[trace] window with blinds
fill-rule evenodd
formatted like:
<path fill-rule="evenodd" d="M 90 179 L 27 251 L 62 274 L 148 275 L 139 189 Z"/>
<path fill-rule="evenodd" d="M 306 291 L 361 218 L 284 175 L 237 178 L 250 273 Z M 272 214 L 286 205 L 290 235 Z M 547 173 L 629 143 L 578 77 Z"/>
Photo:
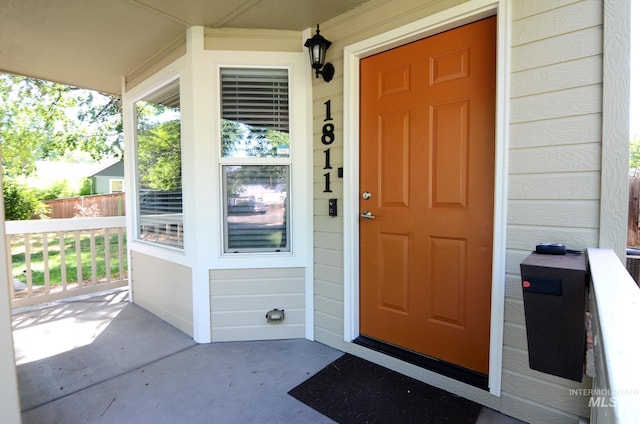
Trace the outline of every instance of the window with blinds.
<path fill-rule="evenodd" d="M 259 157 L 288 156 L 289 138 L 289 86 L 287 69 L 222 68 L 221 73 L 222 148 L 222 157 Z"/>
<path fill-rule="evenodd" d="M 222 68 L 220 72 L 221 89 L 221 153 L 224 230 L 224 253 L 259 252 L 289 252 L 291 235 L 289 214 L 290 206 L 290 146 L 289 73 L 287 69 L 269 68 Z"/>
<path fill-rule="evenodd" d="M 180 126 L 180 100 L 179 81 L 177 80 L 136 102 L 136 166 L 137 170 L 136 181 L 138 214 L 137 215 L 137 239 L 175 248 L 184 248 L 183 223 Z"/>

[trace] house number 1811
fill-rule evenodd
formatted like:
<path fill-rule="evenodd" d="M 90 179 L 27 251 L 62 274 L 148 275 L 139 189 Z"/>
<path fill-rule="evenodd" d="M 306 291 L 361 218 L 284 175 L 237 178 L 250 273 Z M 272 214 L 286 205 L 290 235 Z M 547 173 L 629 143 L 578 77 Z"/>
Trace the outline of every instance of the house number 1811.
<path fill-rule="evenodd" d="M 322 126 L 322 131 L 321 142 L 325 145 L 331 145 L 335 140 L 335 132 L 334 134 L 335 127 L 333 123 L 328 121 L 332 121 L 333 119 L 331 115 L 331 100 L 327 100 L 324 104 L 325 104 L 325 117 L 324 122 L 327 122 Z M 332 169 L 330 157 L 330 147 L 323 151 L 325 155 L 325 163 L 324 170 L 330 170 Z M 332 192 L 330 185 L 331 184 L 330 177 L 330 171 L 324 174 L 325 182 L 325 188 L 324 192 L 328 193 Z"/>

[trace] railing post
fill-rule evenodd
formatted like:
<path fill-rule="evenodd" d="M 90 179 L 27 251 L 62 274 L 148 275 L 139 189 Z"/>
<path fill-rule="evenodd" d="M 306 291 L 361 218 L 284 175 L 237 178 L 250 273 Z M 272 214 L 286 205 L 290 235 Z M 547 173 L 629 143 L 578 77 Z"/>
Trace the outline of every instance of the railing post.
<path fill-rule="evenodd" d="M 109 229 L 104 229 L 104 241 L 105 251 L 104 249 L 105 255 L 105 277 L 107 282 L 111 282 L 111 263 L 110 240 L 110 233 Z"/>
<path fill-rule="evenodd" d="M 126 249 L 124 243 L 124 229 L 118 229 L 118 245 L 120 270 L 120 279 L 126 278 L 125 277 L 124 269 L 125 257 L 129 258 L 126 254 Z"/>
<path fill-rule="evenodd" d="M 66 250 L 65 235 L 62 231 L 58 233 L 59 239 L 60 254 L 61 268 L 61 282 L 62 290 L 66 292 L 67 286 L 67 280 L 66 257 Z"/>
<path fill-rule="evenodd" d="M 43 265 L 45 293 L 50 293 L 50 280 L 49 257 L 48 233 L 44 232 L 46 233 L 42 233 L 43 257 Z"/>
<path fill-rule="evenodd" d="M 9 287 L 9 299 L 12 301 L 15 297 L 14 283 L 13 280 L 14 280 L 12 272 L 13 267 L 12 263 L 11 242 L 11 235 L 6 235 L 5 238 L 6 247 L 6 251 L 8 254 L 7 262 L 8 270 L 7 268 Z"/>
<path fill-rule="evenodd" d="M 80 235 L 80 231 L 75 231 L 74 234 L 75 243 L 76 261 L 76 279 L 78 288 L 82 286 L 83 275 L 82 270 L 82 253 Z"/>
<path fill-rule="evenodd" d="M 95 230 L 89 230 L 90 244 L 91 260 L 91 264 L 92 278 L 91 285 L 97 285 L 97 266 L 96 253 L 96 249 Z"/>
<path fill-rule="evenodd" d="M 31 260 L 31 241 L 30 234 L 24 234 L 25 259 L 27 292 L 27 296 L 31 296 L 33 289 L 32 285 Z"/>

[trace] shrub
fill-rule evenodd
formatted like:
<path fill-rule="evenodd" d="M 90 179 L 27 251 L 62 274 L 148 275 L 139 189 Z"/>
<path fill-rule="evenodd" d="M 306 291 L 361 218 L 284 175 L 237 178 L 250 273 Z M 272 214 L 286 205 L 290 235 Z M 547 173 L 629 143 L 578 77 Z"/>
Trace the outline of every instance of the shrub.
<path fill-rule="evenodd" d="M 5 177 L 3 181 L 3 194 L 5 206 L 5 220 L 26 220 L 46 217 L 48 210 L 47 206 L 39 199 L 36 193 L 25 185 L 19 183 L 14 180 Z"/>
<path fill-rule="evenodd" d="M 43 201 L 70 197 L 74 197 L 78 194 L 69 185 L 68 181 L 63 179 L 54 181 L 50 186 L 44 189 L 39 189 L 36 193 L 38 198 Z"/>
<path fill-rule="evenodd" d="M 92 179 L 90 178 L 84 178 L 79 192 L 79 196 L 83 196 L 90 195 L 94 194 L 92 188 Z"/>

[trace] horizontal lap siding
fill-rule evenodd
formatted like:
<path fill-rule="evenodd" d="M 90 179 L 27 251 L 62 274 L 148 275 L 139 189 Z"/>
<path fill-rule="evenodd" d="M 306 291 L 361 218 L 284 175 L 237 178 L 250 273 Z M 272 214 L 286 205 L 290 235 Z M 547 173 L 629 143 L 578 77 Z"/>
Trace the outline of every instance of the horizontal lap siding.
<path fill-rule="evenodd" d="M 191 268 L 137 252 L 131 251 L 131 261 L 133 296 L 133 301 L 137 304 L 161 318 L 187 334 L 193 337 L 193 310 L 192 281 Z"/>
<path fill-rule="evenodd" d="M 432 376 L 434 384 L 445 387 L 529 422 L 550 423 L 576 423 L 579 416 L 588 416 L 587 400 L 570 396 L 569 388 L 589 387 L 590 382 L 577 383 L 531 370 L 528 366 L 527 344 L 519 272 L 519 264 L 539 241 L 558 241 L 576 249 L 598 244 L 599 216 L 602 108 L 602 2 L 598 0 L 511 1 L 510 101 L 508 137 L 510 162 L 508 167 L 507 266 L 505 308 L 503 382 L 501 397 L 482 401 L 482 396 Z M 326 59 L 336 67 L 335 79 L 329 84 L 313 79 L 314 211 L 315 261 L 314 265 L 315 337 L 320 342 L 376 360 L 381 359 L 343 341 L 344 254 L 343 249 L 342 182 L 334 172 L 342 165 L 344 142 L 357 143 L 357 140 L 343 140 L 343 49 L 347 46 L 462 3 L 464 1 L 441 1 L 395 0 L 373 1 L 321 25 L 323 35 L 333 42 Z M 328 146 L 321 143 L 326 100 L 331 100 L 336 142 Z M 324 193 L 325 151 L 331 147 L 331 193 Z M 327 198 L 338 198 L 339 218 L 327 217 Z M 412 370 L 410 374 L 421 379 L 426 372 Z"/>
<path fill-rule="evenodd" d="M 343 261 L 344 257 L 343 246 L 343 187 L 342 180 L 337 178 L 337 169 L 343 166 L 343 108 L 342 85 L 342 58 L 337 55 L 338 51 L 335 47 L 336 37 L 330 39 L 334 44 L 328 51 L 327 61 L 335 65 L 336 74 L 329 85 L 321 79 L 314 80 L 313 93 L 313 169 L 314 181 L 313 188 L 314 204 L 313 208 L 314 220 L 314 336 L 316 340 L 331 346 L 343 349 Z M 334 140 L 329 146 L 322 143 L 322 130 L 326 116 L 326 107 L 324 103 L 331 100 L 331 122 L 334 126 Z M 331 197 L 338 199 L 338 217 L 328 217 L 328 201 Z M 326 188 L 324 175 L 330 171 L 331 193 L 323 192 Z M 325 150 L 330 149 L 330 165 L 332 169 L 325 169 L 326 161 Z M 321 25 L 324 34 L 327 26 Z"/>
<path fill-rule="evenodd" d="M 535 423 L 576 423 L 579 416 L 589 416 L 586 397 L 568 395 L 570 388 L 587 388 L 592 385 L 588 377 L 579 383 L 531 370 L 528 365 L 527 341 L 520 278 L 519 264 L 539 242 L 548 241 L 564 243 L 570 248 L 581 249 L 598 244 L 601 153 L 602 69 L 602 2 L 595 0 L 573 1 L 546 0 L 534 2 L 512 1 L 512 36 L 509 144 L 510 149 L 507 232 L 507 266 L 501 411 Z"/>
<path fill-rule="evenodd" d="M 305 337 L 305 272 L 304 268 L 274 268 L 271 269 L 221 270 L 210 270 L 210 279 L 212 340 L 216 342 L 223 341 L 301 338 Z M 273 309 L 285 309 L 285 320 L 280 323 L 266 323 L 266 313 Z"/>

